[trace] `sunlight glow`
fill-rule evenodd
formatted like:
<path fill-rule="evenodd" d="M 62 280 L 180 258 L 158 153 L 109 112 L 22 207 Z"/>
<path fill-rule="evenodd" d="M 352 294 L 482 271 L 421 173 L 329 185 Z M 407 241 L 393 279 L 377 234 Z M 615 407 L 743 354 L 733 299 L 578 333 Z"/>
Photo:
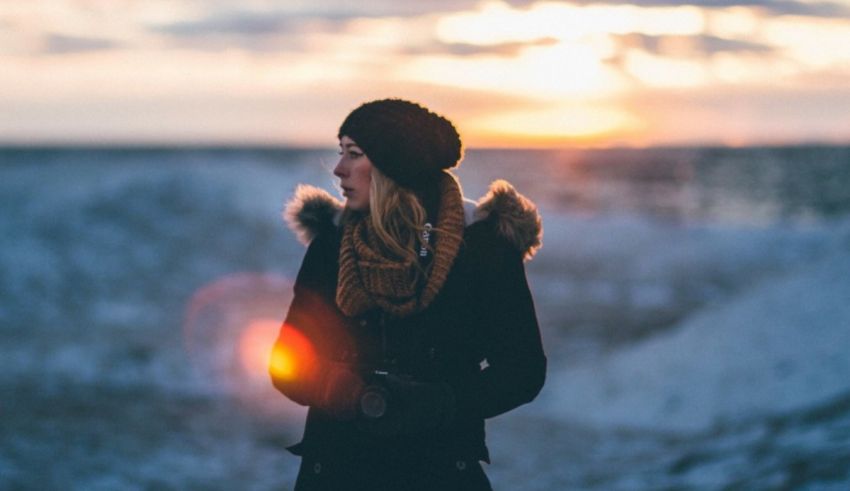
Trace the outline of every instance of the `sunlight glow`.
<path fill-rule="evenodd" d="M 391 49 L 397 47 L 400 39 L 404 39 L 410 33 L 406 31 L 407 23 L 395 18 L 384 18 L 378 19 L 365 18 L 352 20 L 346 27 L 346 41 L 349 47 L 345 52 L 350 56 L 367 53 L 357 51 L 372 49 Z"/>
<path fill-rule="evenodd" d="M 726 9 L 708 10 L 705 12 L 706 24 L 706 30 L 716 36 L 735 39 L 752 39 L 754 35 L 758 33 L 759 28 L 764 19 L 760 18 L 751 8 L 743 7 L 731 7 Z"/>
<path fill-rule="evenodd" d="M 266 380 L 270 365 L 272 362 L 274 370 L 279 373 L 288 375 L 295 372 L 291 360 L 279 356 L 274 358 L 270 349 L 274 344 L 280 328 L 280 322 L 274 319 L 261 318 L 251 320 L 242 332 L 238 340 L 239 359 L 242 369 L 251 379 L 261 379 Z"/>
<path fill-rule="evenodd" d="M 637 131 L 643 126 L 638 118 L 618 108 L 584 104 L 533 110 L 519 111 L 496 114 L 470 122 L 469 127 L 477 131 L 509 137 L 518 137 L 531 142 L 550 143 L 576 141 L 591 143 L 605 137 L 620 135 Z"/>
<path fill-rule="evenodd" d="M 797 71 L 795 62 L 787 60 L 779 60 L 757 56 L 751 56 L 722 53 L 714 55 L 711 59 L 709 67 L 713 76 L 716 81 L 727 84 L 756 84 L 763 80 L 765 73 L 769 73 L 778 78 L 793 77 Z"/>
<path fill-rule="evenodd" d="M 493 1 L 482 4 L 479 10 L 449 15 L 439 21 L 436 32 L 442 41 L 488 45 L 509 42 L 521 42 L 550 37 L 563 40 L 576 40 L 593 34 L 624 34 L 638 32 L 650 35 L 685 35 L 701 33 L 705 28 L 704 17 L 699 9 L 691 6 L 642 8 L 628 5 L 602 5 L 580 6 L 568 3 L 542 2 L 535 3 L 530 9 L 514 9 L 502 2 Z"/>
<path fill-rule="evenodd" d="M 576 43 L 526 49 L 520 57 L 512 61 L 509 67 L 502 58 L 493 56 L 481 56 L 465 59 L 446 56 L 436 56 L 417 58 L 398 70 L 397 75 L 411 80 L 424 81 L 434 84 L 511 93 L 528 97 L 546 98 L 614 93 L 622 87 L 621 77 L 610 67 L 602 63 L 595 47 Z"/>
<path fill-rule="evenodd" d="M 764 40 L 769 43 L 781 48 L 785 55 L 791 57 L 801 65 L 817 69 L 827 67 L 831 65 L 840 65 L 844 67 L 846 72 L 850 72 L 850 24 L 846 20 L 836 19 L 810 19 L 791 17 L 771 20 L 765 24 L 763 31 Z"/>
<path fill-rule="evenodd" d="M 649 87 L 694 87 L 706 83 L 710 79 L 710 74 L 705 65 L 696 61 L 688 59 L 673 59 L 654 55 L 640 50 L 631 50 L 626 54 L 624 65 L 627 71 L 643 84 Z"/>

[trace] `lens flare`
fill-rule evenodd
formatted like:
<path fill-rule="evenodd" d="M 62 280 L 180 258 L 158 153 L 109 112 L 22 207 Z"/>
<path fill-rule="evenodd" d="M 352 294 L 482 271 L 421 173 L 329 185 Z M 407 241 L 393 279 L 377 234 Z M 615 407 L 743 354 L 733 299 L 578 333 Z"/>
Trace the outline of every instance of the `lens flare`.
<path fill-rule="evenodd" d="M 285 436 L 284 441 L 294 445 L 302 434 L 307 409 L 283 395 L 273 382 L 285 382 L 312 375 L 315 371 L 322 342 L 349 343 L 346 332 L 333 329 L 337 323 L 333 307 L 321 296 L 306 289 L 301 292 L 300 300 L 303 311 L 311 313 L 298 320 L 289 319 L 293 325 L 284 324 L 294 293 L 294 285 L 291 279 L 272 273 L 237 272 L 216 279 L 202 286 L 193 294 L 186 307 L 183 331 L 187 359 L 197 388 L 235 404 L 270 428 L 278 428 Z M 309 332 L 312 336 L 308 339 L 303 332 Z"/>
<path fill-rule="evenodd" d="M 280 326 L 291 298 L 292 284 L 287 278 L 271 274 L 237 273 L 220 278 L 198 289 L 187 306 L 184 328 L 184 340 L 187 353 L 201 383 L 213 390 L 223 391 L 240 399 L 252 401 L 279 396 L 270 384 L 268 369 L 271 348 L 280 330 Z"/>
<path fill-rule="evenodd" d="M 273 377 L 286 380 L 293 380 L 301 374 L 307 373 L 312 369 L 316 359 L 316 355 L 313 347 L 309 340 L 298 330 L 292 326 L 284 324 L 277 343 L 275 343 L 268 357 L 268 371 Z"/>
<path fill-rule="evenodd" d="M 248 322 L 238 338 L 238 357 L 242 369 L 247 376 L 254 380 L 267 378 L 267 368 L 271 360 L 271 354 L 268 349 L 274 342 L 278 334 L 280 321 L 269 318 L 257 318 Z"/>
<path fill-rule="evenodd" d="M 275 345 L 272 350 L 269 357 L 269 363 L 268 368 L 271 375 L 276 378 L 287 379 L 294 379 L 295 375 L 295 353 L 286 347 Z"/>

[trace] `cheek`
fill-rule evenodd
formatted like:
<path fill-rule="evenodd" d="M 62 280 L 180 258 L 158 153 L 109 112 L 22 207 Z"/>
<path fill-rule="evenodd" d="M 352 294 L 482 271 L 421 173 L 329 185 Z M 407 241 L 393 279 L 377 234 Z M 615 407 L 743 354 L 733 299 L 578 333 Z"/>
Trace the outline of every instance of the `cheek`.
<path fill-rule="evenodd" d="M 360 184 L 368 190 L 371 182 L 371 168 L 367 166 L 363 166 L 358 169 L 358 180 Z"/>
<path fill-rule="evenodd" d="M 371 179 L 371 172 L 369 171 L 364 173 L 363 182 L 363 199 L 364 201 L 363 206 L 368 209 L 370 201 Z"/>
<path fill-rule="evenodd" d="M 370 174 L 365 174 L 361 180 L 361 184 L 362 196 L 365 201 L 368 205 L 371 186 L 371 178 Z"/>

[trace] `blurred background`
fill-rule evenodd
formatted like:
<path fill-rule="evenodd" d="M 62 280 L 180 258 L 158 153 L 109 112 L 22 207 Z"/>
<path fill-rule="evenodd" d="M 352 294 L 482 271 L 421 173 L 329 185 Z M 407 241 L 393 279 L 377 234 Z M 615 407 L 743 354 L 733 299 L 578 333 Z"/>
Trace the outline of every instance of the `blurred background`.
<path fill-rule="evenodd" d="M 59 0 L 32 2 L 0 2 L 0 490 L 213 489 L 291 489 L 299 461 L 284 448 L 300 439 L 305 411 L 274 391 L 266 374 L 267 353 L 287 309 L 304 248 L 285 227 L 279 213 L 299 182 L 335 190 L 336 130 L 348 111 L 370 98 L 401 97 L 417 100 L 455 121 L 468 148 L 459 174 L 468 198 L 479 199 L 493 179 L 505 178 L 538 204 L 544 217 L 544 247 L 526 266 L 550 363 L 547 385 L 535 402 L 487 423 L 495 489 L 557 490 L 758 489 L 844 490 L 850 486 L 850 89 L 850 2 L 813 0 L 692 2 L 392 1 Z"/>

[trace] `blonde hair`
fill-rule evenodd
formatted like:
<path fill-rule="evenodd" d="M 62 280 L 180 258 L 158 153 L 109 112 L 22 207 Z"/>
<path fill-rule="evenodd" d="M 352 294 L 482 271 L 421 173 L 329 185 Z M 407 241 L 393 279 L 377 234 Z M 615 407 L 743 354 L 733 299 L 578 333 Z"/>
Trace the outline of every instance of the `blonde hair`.
<path fill-rule="evenodd" d="M 434 252 L 433 242 L 425 242 L 422 236 L 428 217 L 427 212 L 421 201 L 413 191 L 399 185 L 380 171 L 377 167 L 373 167 L 371 173 L 368 220 L 383 255 L 388 258 L 413 264 L 416 284 L 422 285 L 427 281 L 434 261 L 430 261 L 424 268 L 419 260 L 419 251 L 422 246 L 433 256 Z M 432 226 L 431 233 L 437 232 L 443 234 L 457 236 L 455 232 L 448 231 L 436 226 Z M 354 214 L 348 209 L 343 217 L 343 221 L 351 219 Z"/>
<path fill-rule="evenodd" d="M 423 243 L 420 233 L 424 228 L 427 218 L 427 213 L 423 205 L 413 192 L 400 186 L 394 181 L 381 172 L 377 167 L 373 167 L 371 177 L 369 202 L 370 206 L 369 217 L 374 232 L 383 251 L 390 257 L 419 265 L 417 250 Z M 430 245 L 425 245 L 430 249 Z"/>

